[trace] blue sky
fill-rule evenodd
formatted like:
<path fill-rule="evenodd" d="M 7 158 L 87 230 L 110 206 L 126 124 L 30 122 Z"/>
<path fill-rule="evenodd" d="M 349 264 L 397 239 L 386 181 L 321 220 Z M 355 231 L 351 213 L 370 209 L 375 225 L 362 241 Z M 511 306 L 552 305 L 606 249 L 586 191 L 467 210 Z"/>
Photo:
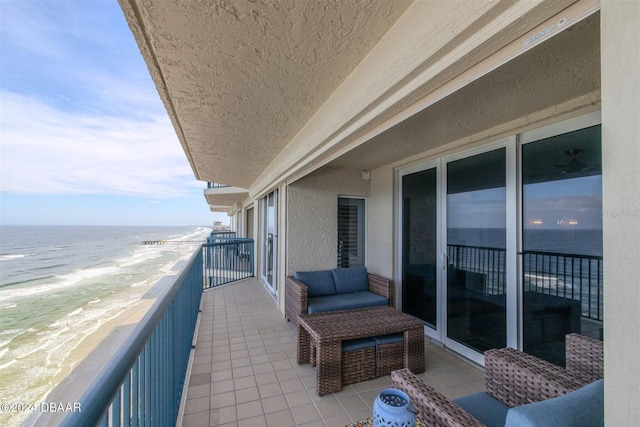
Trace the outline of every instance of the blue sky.
<path fill-rule="evenodd" d="M 117 0 L 48 0 L 44 1 L 0 0 L 0 224 L 94 225 L 211 225 L 214 220 L 230 221 L 225 214 L 210 212 L 203 195 L 206 184 L 196 180 L 118 4 Z"/>

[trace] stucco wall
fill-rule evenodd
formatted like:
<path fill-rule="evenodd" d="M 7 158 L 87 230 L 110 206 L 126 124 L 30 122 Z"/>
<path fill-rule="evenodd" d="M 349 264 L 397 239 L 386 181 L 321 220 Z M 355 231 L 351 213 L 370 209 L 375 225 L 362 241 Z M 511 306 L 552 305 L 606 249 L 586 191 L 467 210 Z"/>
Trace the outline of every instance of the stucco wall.
<path fill-rule="evenodd" d="M 605 418 L 605 425 L 610 426 L 625 426 L 640 425 L 640 321 L 640 223 L 640 127 L 638 119 L 640 115 L 640 80 L 638 74 L 640 67 L 640 4 L 636 1 L 615 1 L 607 0 L 602 2 L 602 28 L 601 35 L 602 57 L 602 140 L 603 184 L 604 270 Z"/>
<path fill-rule="evenodd" d="M 367 211 L 366 262 L 369 271 L 393 279 L 394 239 L 394 203 L 393 178 L 394 170 L 390 167 L 382 167 L 371 172 L 371 195 L 368 200 Z"/>
<path fill-rule="evenodd" d="M 297 271 L 307 271 L 333 268 L 337 267 L 337 211 L 338 197 L 343 196 L 369 197 L 370 181 L 361 180 L 361 170 L 323 168 L 291 184 L 287 188 L 286 254 L 287 276 Z"/>

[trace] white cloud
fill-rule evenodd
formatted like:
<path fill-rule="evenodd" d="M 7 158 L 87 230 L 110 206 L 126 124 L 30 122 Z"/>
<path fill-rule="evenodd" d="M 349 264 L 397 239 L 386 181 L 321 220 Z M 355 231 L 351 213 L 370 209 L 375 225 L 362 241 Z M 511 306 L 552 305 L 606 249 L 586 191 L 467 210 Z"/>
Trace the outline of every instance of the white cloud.
<path fill-rule="evenodd" d="M 101 194 L 134 195 L 156 199 L 190 195 L 204 188 L 204 184 L 196 180 L 160 100 L 128 27 L 116 2 L 75 2 L 44 1 L 40 2 L 10 2 L 4 6 L 0 31 L 3 54 L 0 58 L 3 71 L 0 95 L 0 189 L 4 192 L 23 194 Z"/>
<path fill-rule="evenodd" d="M 36 99 L 3 90 L 0 94 L 2 102 L 1 129 L 1 185 L 2 191 L 17 193 L 38 194 L 124 194 L 151 197 L 155 199 L 182 196 L 203 188 L 203 183 L 196 181 L 166 113 L 139 119 L 108 116 L 86 109 L 81 113 L 54 108 Z"/>

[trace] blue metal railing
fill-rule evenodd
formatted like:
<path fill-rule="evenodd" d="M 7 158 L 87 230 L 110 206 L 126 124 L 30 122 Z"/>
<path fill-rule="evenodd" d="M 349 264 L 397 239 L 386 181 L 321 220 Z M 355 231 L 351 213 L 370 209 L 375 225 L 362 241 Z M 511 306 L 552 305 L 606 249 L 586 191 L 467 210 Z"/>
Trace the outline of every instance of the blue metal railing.
<path fill-rule="evenodd" d="M 207 243 L 210 244 L 229 240 L 230 239 L 235 239 L 236 237 L 236 232 L 230 231 L 212 231 L 208 237 L 207 238 Z"/>
<path fill-rule="evenodd" d="M 235 238 L 235 232 L 213 232 L 211 236 L 213 243 L 206 243 L 194 253 L 169 290 L 159 298 L 79 400 L 82 411 L 67 414 L 60 426 L 172 426 L 176 423 L 203 289 L 253 276 L 253 239 Z"/>
<path fill-rule="evenodd" d="M 79 400 L 82 411 L 70 413 L 62 420 L 61 426 L 173 426 L 176 422 L 202 294 L 202 250 L 197 250 L 190 259 L 187 265 L 164 296 L 159 298 Z"/>
<path fill-rule="evenodd" d="M 211 189 L 212 188 L 225 188 L 230 187 L 229 185 L 216 183 L 208 182 L 207 184 L 207 188 Z"/>
<path fill-rule="evenodd" d="M 208 243 L 203 245 L 204 275 L 205 281 L 203 285 L 205 289 L 218 286 L 235 281 L 254 276 L 254 243 L 253 239 L 229 237 L 217 237 L 215 243 Z"/>

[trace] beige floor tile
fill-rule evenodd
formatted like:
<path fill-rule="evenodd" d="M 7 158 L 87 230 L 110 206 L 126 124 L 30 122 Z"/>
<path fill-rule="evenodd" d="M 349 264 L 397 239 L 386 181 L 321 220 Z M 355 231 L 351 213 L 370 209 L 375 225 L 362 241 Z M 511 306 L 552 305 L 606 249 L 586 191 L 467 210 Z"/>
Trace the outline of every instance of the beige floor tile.
<path fill-rule="evenodd" d="M 274 412 L 275 413 L 266 414 L 267 426 L 289 427 L 297 427 L 291 411 L 287 410 L 282 411 Z"/>
<path fill-rule="evenodd" d="M 263 408 L 261 402 L 258 400 L 244 403 L 238 403 L 236 406 L 237 410 L 238 420 L 246 419 L 249 418 L 253 418 L 264 414 Z"/>
<path fill-rule="evenodd" d="M 319 420 L 321 419 L 321 417 L 315 406 L 312 404 L 308 404 L 310 405 L 305 405 L 296 407 L 291 409 L 294 419 L 297 425 L 303 424 Z"/>
<path fill-rule="evenodd" d="M 209 412 L 209 419 L 210 425 L 215 426 L 231 422 L 237 421 L 236 409 L 235 405 L 226 407 L 214 409 Z"/>
<path fill-rule="evenodd" d="M 225 393 L 215 394 L 211 396 L 210 401 L 210 405 L 211 409 L 216 409 L 229 406 L 235 406 L 236 403 L 235 392 L 231 391 Z"/>
<path fill-rule="evenodd" d="M 240 389 L 236 389 L 235 396 L 236 394 L 236 403 L 238 404 L 252 401 L 256 400 L 260 400 L 260 395 L 257 386 L 245 388 Z"/>
<path fill-rule="evenodd" d="M 269 425 L 267 421 L 263 415 L 241 420 L 238 421 L 238 426 L 241 427 L 266 427 Z"/>
<path fill-rule="evenodd" d="M 369 381 L 345 386 L 340 392 L 324 396 L 315 395 L 316 370 L 308 364 L 296 365 L 296 346 L 297 334 L 294 326 L 283 318 L 271 297 L 257 280 L 250 279 L 205 292 L 203 296 L 203 318 L 200 323 L 194 361 L 190 375 L 191 384 L 186 384 L 188 392 L 182 426 L 188 427 L 223 426 L 233 427 L 246 426 L 250 427 L 271 426 L 341 427 L 371 416 L 372 406 L 380 390 L 393 386 L 389 375 Z M 418 376 L 448 397 L 455 397 L 484 389 L 484 375 L 482 370 L 444 348 L 425 340 L 425 357 L 427 372 Z"/>
<path fill-rule="evenodd" d="M 287 399 L 290 408 L 294 408 L 294 407 L 307 405 L 313 403 L 309 395 L 304 389 L 300 391 L 296 391 L 285 395 Z"/>
<path fill-rule="evenodd" d="M 265 414 L 276 412 L 288 409 L 288 405 L 284 395 L 280 395 L 261 399 Z"/>

